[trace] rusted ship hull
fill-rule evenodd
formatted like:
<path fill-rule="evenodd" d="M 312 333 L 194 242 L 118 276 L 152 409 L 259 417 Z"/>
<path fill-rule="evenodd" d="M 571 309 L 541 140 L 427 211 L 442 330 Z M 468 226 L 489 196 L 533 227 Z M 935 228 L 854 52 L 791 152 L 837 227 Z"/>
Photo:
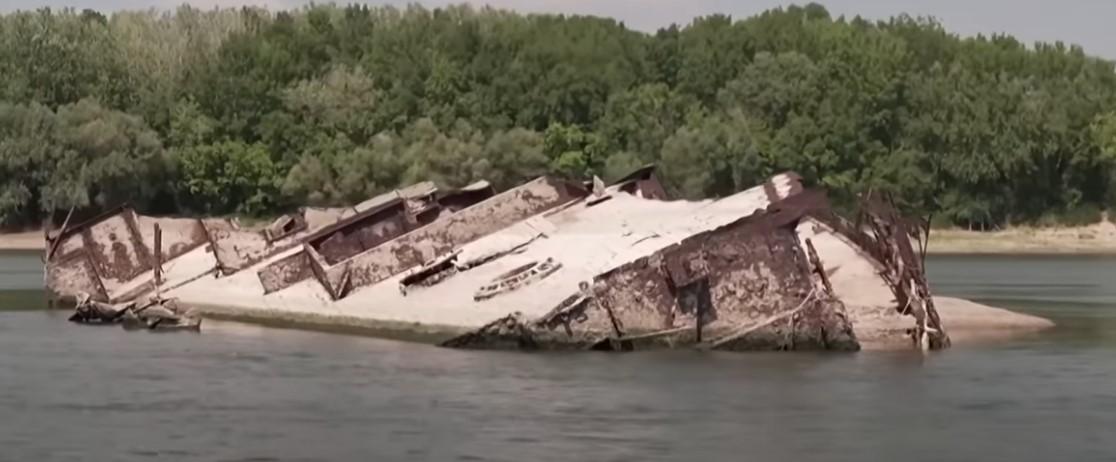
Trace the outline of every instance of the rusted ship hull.
<path fill-rule="evenodd" d="M 360 329 L 402 336 L 420 335 L 457 348 L 567 349 L 625 350 L 672 347 L 736 350 L 859 350 L 856 308 L 846 304 L 850 289 L 832 275 L 854 258 L 887 291 L 871 303 L 891 305 L 893 317 L 905 319 L 909 328 L 897 333 L 919 348 L 941 348 L 950 345 L 925 281 L 916 230 L 877 197 L 866 202 L 863 215 L 849 221 L 833 213 L 822 191 L 804 190 L 795 174 L 782 174 L 755 188 L 715 201 L 669 201 L 652 168 L 644 168 L 612 186 L 576 184 L 544 177 L 497 194 L 483 183 L 446 193 L 427 183 L 392 192 L 347 209 L 304 209 L 260 230 L 246 230 L 227 220 L 151 218 L 124 207 L 54 232 L 48 244 L 47 283 L 52 293 L 63 298 L 87 294 L 98 302 L 119 303 L 159 294 L 205 315 Z"/>

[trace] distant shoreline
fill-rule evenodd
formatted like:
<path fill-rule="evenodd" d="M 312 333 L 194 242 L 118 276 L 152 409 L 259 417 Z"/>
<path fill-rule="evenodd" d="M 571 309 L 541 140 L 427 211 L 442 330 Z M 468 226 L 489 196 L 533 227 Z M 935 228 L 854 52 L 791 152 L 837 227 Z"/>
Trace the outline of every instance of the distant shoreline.
<path fill-rule="evenodd" d="M 42 250 L 46 247 L 42 231 L 37 230 L 17 233 L 0 233 L 0 250 Z"/>
<path fill-rule="evenodd" d="M 1004 231 L 984 232 L 948 229 L 931 231 L 928 254 L 1015 254 L 1116 255 L 1116 225 L 1104 223 L 1083 227 L 1061 228 L 1012 228 Z M 15 233 L 0 233 L 0 250 L 44 250 L 45 244 L 41 230 Z"/>
<path fill-rule="evenodd" d="M 936 254 L 1040 254 L 1063 255 L 1116 255 L 1116 225 L 1107 222 L 1081 227 L 1051 228 L 1039 228 L 1019 227 L 993 232 L 982 232 L 951 229 L 931 231 L 927 253 Z"/>

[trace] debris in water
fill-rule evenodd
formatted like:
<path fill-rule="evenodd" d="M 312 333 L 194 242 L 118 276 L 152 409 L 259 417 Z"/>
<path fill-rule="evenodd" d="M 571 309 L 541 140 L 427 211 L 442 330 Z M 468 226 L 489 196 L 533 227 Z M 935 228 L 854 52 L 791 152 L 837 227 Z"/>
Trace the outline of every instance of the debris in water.
<path fill-rule="evenodd" d="M 200 331 L 201 318 L 187 313 L 180 309 L 174 299 L 151 298 L 143 306 L 133 302 L 115 304 L 93 301 L 88 294 L 83 294 L 79 296 L 74 314 L 68 319 L 74 323 L 99 325 L 120 324 L 126 330 L 175 331 Z"/>

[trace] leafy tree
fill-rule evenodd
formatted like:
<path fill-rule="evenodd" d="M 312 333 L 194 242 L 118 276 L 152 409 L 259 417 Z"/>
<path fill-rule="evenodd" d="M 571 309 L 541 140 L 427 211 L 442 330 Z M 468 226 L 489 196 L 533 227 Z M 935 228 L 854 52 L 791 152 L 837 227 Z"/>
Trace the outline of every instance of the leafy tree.
<path fill-rule="evenodd" d="M 520 128 L 515 128 L 510 130 L 495 132 L 484 144 L 480 157 L 473 166 L 475 176 L 489 180 L 497 188 L 509 188 L 522 181 L 546 174 L 548 170 L 548 160 L 544 152 L 543 137 L 536 132 Z"/>
<path fill-rule="evenodd" d="M 1116 203 L 1116 75 L 1113 62 L 1092 57 L 1079 47 L 1055 42 L 1028 46 L 1005 34 L 959 38 L 932 18 L 896 17 L 881 21 L 836 17 L 818 4 L 781 7 L 742 19 L 715 14 L 646 34 L 607 18 L 518 13 L 460 4 L 436 8 L 315 5 L 279 13 L 257 8 L 98 13 L 71 9 L 19 11 L 0 16 L 0 223 L 26 226 L 69 206 L 96 210 L 126 200 L 149 212 L 270 214 L 297 204 L 343 205 L 426 178 L 454 188 L 484 177 L 501 189 L 541 174 L 618 177 L 648 163 L 658 163 L 670 189 L 688 197 L 721 196 L 746 188 L 779 171 L 794 170 L 841 202 L 868 190 L 892 192 L 910 213 L 934 213 L 937 221 L 981 230 L 1017 223 L 1080 223 Z"/>
<path fill-rule="evenodd" d="M 302 81 L 283 92 L 284 103 L 288 111 L 301 118 L 316 129 L 328 133 L 343 133 L 356 143 L 363 143 L 381 130 L 388 128 L 387 120 L 382 116 L 378 116 L 378 103 L 383 97 L 382 92 L 371 78 L 360 68 L 337 67 L 318 78 Z"/>
<path fill-rule="evenodd" d="M 82 100 L 77 103 L 63 106 L 54 112 L 36 103 L 26 106 L 0 105 L 0 169 L 4 174 L 0 183 L 0 215 L 8 221 L 20 218 L 32 220 L 41 214 L 70 208 L 109 207 L 124 202 L 138 202 L 141 206 L 158 195 L 166 167 L 162 146 L 157 136 L 139 118 L 105 108 L 91 100 Z"/>
<path fill-rule="evenodd" d="M 701 111 L 697 101 L 691 97 L 677 93 L 664 84 L 656 83 L 642 85 L 615 95 L 608 102 L 605 113 L 598 124 L 598 130 L 615 151 L 627 152 L 636 156 L 639 163 L 651 163 L 655 162 L 665 140 L 686 122 L 687 117 Z"/>
<path fill-rule="evenodd" d="M 0 224 L 17 224 L 21 221 L 35 221 L 41 212 L 39 205 L 43 187 L 50 179 L 49 161 L 59 157 L 58 146 L 53 142 L 56 120 L 55 114 L 45 107 L 36 103 L 29 105 L 15 105 L 0 102 Z"/>
<path fill-rule="evenodd" d="M 606 141 L 600 136 L 592 132 L 588 132 L 577 126 L 558 123 L 550 125 L 544 133 L 543 149 L 550 161 L 550 169 L 559 174 L 574 177 L 585 177 L 597 172 L 603 164 L 607 151 Z"/>
<path fill-rule="evenodd" d="M 1098 116 L 1091 128 L 1091 134 L 1095 143 L 1099 146 L 1101 154 L 1097 162 L 1102 168 L 1100 173 L 1107 182 L 1107 194 L 1104 200 L 1104 206 L 1116 206 L 1116 113 L 1107 113 Z"/>
<path fill-rule="evenodd" d="M 738 110 L 727 114 L 714 115 L 699 119 L 681 128 L 664 143 L 662 154 L 664 179 L 673 191 L 685 197 L 696 198 L 725 195 L 761 183 L 774 173 L 773 162 L 763 154 L 764 146 L 770 142 L 762 135 L 762 127 Z"/>
<path fill-rule="evenodd" d="M 264 212 L 275 205 L 274 198 L 277 192 L 275 167 L 266 148 L 259 144 L 250 144 L 234 141 L 225 141 L 212 144 L 194 146 L 180 150 L 178 160 L 185 188 L 186 202 L 204 210 L 220 213 L 236 212 L 252 215 Z"/>

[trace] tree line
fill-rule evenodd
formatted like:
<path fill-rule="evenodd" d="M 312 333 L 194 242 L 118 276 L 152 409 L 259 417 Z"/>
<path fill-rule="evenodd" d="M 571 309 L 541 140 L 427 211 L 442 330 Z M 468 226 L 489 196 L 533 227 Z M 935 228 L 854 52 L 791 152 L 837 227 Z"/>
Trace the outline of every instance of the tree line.
<path fill-rule="evenodd" d="M 910 212 L 933 214 L 940 223 L 986 229 L 1010 223 L 1088 222 L 1116 201 L 1116 75 L 1113 64 L 1061 43 L 1028 45 L 1006 35 L 959 38 L 931 19 L 902 16 L 880 21 L 831 16 L 815 4 L 772 10 L 741 20 L 715 15 L 647 34 L 608 18 L 525 14 L 459 5 L 439 9 L 321 5 L 277 13 L 255 8 L 102 13 L 67 9 L 14 12 L 0 17 L 0 224 L 30 225 L 74 207 L 88 212 L 127 201 L 150 213 L 270 215 L 301 204 L 340 205 L 426 178 L 452 188 L 484 177 L 502 189 L 539 174 L 614 178 L 647 163 L 657 163 L 670 191 L 682 197 L 719 197 L 754 185 L 777 172 L 793 169 L 843 202 L 865 190 L 891 191 Z"/>

